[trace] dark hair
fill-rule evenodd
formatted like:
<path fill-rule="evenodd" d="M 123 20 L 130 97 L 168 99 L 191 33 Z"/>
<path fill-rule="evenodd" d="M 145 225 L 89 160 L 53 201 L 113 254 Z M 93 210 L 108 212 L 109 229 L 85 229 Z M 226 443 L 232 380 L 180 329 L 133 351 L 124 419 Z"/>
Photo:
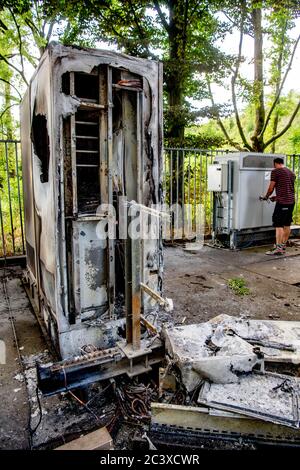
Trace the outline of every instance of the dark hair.
<path fill-rule="evenodd" d="M 280 157 L 278 157 L 273 160 L 274 164 L 284 164 L 284 159 Z"/>

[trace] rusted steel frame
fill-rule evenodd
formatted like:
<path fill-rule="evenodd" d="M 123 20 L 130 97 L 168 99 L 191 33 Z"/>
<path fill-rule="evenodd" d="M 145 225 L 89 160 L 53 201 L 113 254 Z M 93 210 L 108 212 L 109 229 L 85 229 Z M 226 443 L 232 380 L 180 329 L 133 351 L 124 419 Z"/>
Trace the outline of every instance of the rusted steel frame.
<path fill-rule="evenodd" d="M 158 331 L 155 326 L 151 323 L 145 318 L 142 315 L 141 318 L 141 323 L 152 333 L 156 335 L 157 333 L 158 335 Z"/>
<path fill-rule="evenodd" d="M 132 317 L 132 346 L 134 350 L 140 349 L 141 337 L 141 242 L 140 238 L 131 240 L 132 252 Z"/>
<path fill-rule="evenodd" d="M 105 109 L 105 105 L 94 103 L 90 103 L 83 100 L 80 100 L 80 104 L 79 109 L 88 110 L 93 110 L 97 111 Z"/>
<path fill-rule="evenodd" d="M 108 105 L 107 92 L 108 87 L 107 72 L 107 66 L 99 66 L 99 101 L 101 105 L 106 106 L 105 110 L 99 114 L 99 143 L 100 165 L 100 182 L 101 204 L 108 203 L 107 176 L 107 125 L 108 115 L 107 117 L 108 110 L 107 103 Z"/>
<path fill-rule="evenodd" d="M 151 297 L 161 306 L 165 306 L 167 301 L 156 292 L 148 286 L 142 282 L 140 284 L 143 291 L 144 291 Z"/>
<path fill-rule="evenodd" d="M 60 362 L 50 365 L 37 364 L 37 369 L 38 385 L 41 391 L 46 395 L 52 395 L 66 390 L 66 386 L 70 389 L 89 384 L 97 381 L 104 380 L 126 374 L 134 376 L 145 371 L 154 364 L 160 363 L 163 359 L 164 355 L 161 343 L 151 351 L 151 358 L 146 361 L 145 355 L 137 356 L 133 365 L 133 359 L 129 359 L 120 349 L 114 348 L 90 354 L 70 360 Z"/>
<path fill-rule="evenodd" d="M 125 253 L 126 258 L 125 267 L 125 280 L 126 284 L 125 288 L 126 310 L 126 336 L 127 344 L 131 345 L 134 350 L 140 349 L 141 321 L 141 287 L 140 285 L 141 281 L 140 274 L 141 252 L 141 243 L 140 239 L 135 240 L 128 236 L 127 235 Z M 128 226 L 132 220 L 130 214 L 128 217 Z"/>
<path fill-rule="evenodd" d="M 112 71 L 111 67 L 107 67 L 107 104 L 108 108 L 107 115 L 107 158 L 108 180 L 108 202 L 112 208 L 113 203 L 113 133 L 112 112 L 113 108 L 112 85 Z M 115 240 L 108 237 L 108 291 L 109 311 L 109 315 L 112 319 L 114 312 L 115 290 Z"/>
<path fill-rule="evenodd" d="M 77 170 L 76 165 L 77 161 L 76 152 L 76 131 L 75 114 L 72 114 L 70 118 L 71 150 L 71 154 L 72 176 L 72 187 L 73 209 L 73 218 L 77 218 L 78 214 L 77 179 Z M 70 92 L 71 96 L 75 96 L 75 73 L 70 71 Z"/>
<path fill-rule="evenodd" d="M 70 296 L 70 302 L 74 301 L 73 300 L 68 288 L 65 286 L 68 286 L 67 256 L 66 235 L 66 224 L 65 201 L 65 176 L 64 157 L 64 153 L 60 154 L 59 177 L 59 189 L 58 189 L 60 196 L 59 201 L 60 219 L 61 241 L 61 248 L 60 252 L 61 264 L 61 290 L 60 292 L 65 316 L 68 312 L 69 300 Z M 64 140 L 63 126 L 61 124 L 60 129 L 60 141 L 63 142 Z M 72 193 L 74 199 L 74 189 L 72 186 Z M 71 172 L 73 169 L 71 167 Z"/>
<path fill-rule="evenodd" d="M 137 115 L 137 179 L 137 202 L 142 205 L 143 201 L 143 170 L 144 166 L 143 157 L 143 152 L 144 144 L 143 139 L 144 133 L 143 131 L 144 127 L 143 98 L 144 94 L 141 90 L 136 93 Z M 141 209 L 140 214 L 140 235 L 141 233 L 140 242 L 140 282 L 144 280 L 144 235 L 143 237 L 144 229 L 144 220 L 145 214 Z M 140 315 L 143 309 L 144 301 L 141 288 L 140 289 Z"/>
<path fill-rule="evenodd" d="M 133 328 L 132 327 L 132 280 L 131 275 L 132 271 L 131 264 L 132 266 L 131 251 L 131 244 L 132 240 L 128 235 L 128 227 L 131 219 L 128 214 L 127 221 L 127 236 L 125 242 L 125 299 L 126 321 L 126 338 L 127 344 L 132 344 L 133 333 L 132 332 Z"/>

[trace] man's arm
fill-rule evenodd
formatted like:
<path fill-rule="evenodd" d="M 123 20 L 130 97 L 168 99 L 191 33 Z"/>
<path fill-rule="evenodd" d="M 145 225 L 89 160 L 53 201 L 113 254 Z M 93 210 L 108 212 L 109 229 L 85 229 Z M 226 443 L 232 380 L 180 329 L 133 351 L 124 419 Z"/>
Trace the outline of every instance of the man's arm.
<path fill-rule="evenodd" d="M 266 199 L 266 200 L 270 197 L 273 192 L 275 188 L 276 182 L 274 181 L 270 181 L 270 183 L 267 191 L 265 197 L 264 195 L 264 199 Z"/>

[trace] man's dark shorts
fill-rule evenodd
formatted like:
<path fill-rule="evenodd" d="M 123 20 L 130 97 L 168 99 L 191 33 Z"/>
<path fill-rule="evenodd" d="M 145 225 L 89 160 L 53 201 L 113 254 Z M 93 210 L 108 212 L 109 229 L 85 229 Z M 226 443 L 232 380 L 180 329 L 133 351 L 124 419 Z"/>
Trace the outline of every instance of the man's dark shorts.
<path fill-rule="evenodd" d="M 295 204 L 289 204 L 287 205 L 276 203 L 272 219 L 273 223 L 273 227 L 281 227 L 290 226 L 292 222 L 293 211 L 294 207 Z"/>

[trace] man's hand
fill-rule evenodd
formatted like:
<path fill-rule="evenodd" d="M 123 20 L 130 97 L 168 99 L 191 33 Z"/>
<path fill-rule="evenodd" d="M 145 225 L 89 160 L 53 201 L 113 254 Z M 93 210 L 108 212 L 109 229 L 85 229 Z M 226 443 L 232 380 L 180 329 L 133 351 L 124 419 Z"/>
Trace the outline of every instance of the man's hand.
<path fill-rule="evenodd" d="M 261 201 L 268 200 L 268 196 L 260 196 L 259 199 Z"/>

